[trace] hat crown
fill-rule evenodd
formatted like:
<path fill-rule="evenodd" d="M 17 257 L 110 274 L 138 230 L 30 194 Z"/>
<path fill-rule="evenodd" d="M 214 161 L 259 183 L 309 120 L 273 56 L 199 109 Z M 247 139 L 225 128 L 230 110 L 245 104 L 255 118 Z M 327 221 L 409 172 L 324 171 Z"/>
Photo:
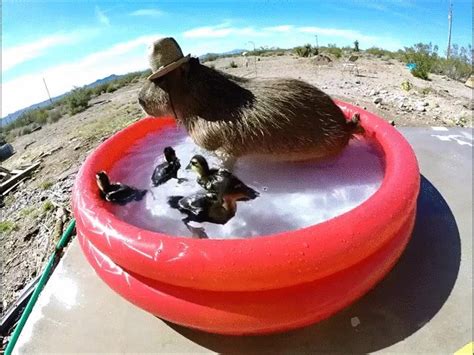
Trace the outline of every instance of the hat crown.
<path fill-rule="evenodd" d="M 159 69 L 164 67 L 177 61 L 183 57 L 182 51 L 180 47 L 174 38 L 168 37 L 157 40 L 153 42 L 149 49 L 149 61 L 152 72 L 157 72 Z"/>

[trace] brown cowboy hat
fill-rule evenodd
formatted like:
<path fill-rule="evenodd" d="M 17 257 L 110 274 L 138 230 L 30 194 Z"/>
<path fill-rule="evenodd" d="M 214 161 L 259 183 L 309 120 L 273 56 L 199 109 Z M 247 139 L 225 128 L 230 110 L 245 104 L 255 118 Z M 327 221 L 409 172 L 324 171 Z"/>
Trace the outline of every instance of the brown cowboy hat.
<path fill-rule="evenodd" d="M 153 42 L 153 43 L 149 48 L 149 63 L 153 73 L 147 78 L 150 80 L 163 76 L 175 69 L 190 59 L 190 54 L 184 57 L 180 47 L 174 38 L 169 37 L 165 38 L 162 38 Z"/>

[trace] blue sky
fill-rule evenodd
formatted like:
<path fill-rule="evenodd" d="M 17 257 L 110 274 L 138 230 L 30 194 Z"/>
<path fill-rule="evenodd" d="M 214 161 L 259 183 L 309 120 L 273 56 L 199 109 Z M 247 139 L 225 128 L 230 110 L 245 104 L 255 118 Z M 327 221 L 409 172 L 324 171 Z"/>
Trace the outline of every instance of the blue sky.
<path fill-rule="evenodd" d="M 293 1 L 289 0 L 225 1 L 71 1 L 2 1 L 2 116 L 47 98 L 42 79 L 44 77 L 53 96 L 58 95 L 111 74 L 121 74 L 147 68 L 147 47 L 152 40 L 164 36 L 175 36 L 185 54 L 199 55 L 209 52 L 220 52 L 236 49 L 252 49 L 251 40 L 258 46 L 275 46 L 287 48 L 306 43 L 315 43 L 316 34 L 320 44 L 352 45 L 356 38 L 363 49 L 373 46 L 394 50 L 420 42 L 439 44 L 440 54 L 444 53 L 447 40 L 447 18 L 448 0 L 359 0 Z M 464 46 L 472 43 L 472 0 L 454 0 L 452 42 Z"/>

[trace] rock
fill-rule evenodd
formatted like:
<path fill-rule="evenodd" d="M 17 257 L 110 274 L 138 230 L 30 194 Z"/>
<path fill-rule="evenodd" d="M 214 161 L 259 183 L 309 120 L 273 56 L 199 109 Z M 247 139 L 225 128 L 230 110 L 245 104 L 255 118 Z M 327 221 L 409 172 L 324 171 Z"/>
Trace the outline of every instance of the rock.
<path fill-rule="evenodd" d="M 352 317 L 351 319 L 351 323 L 352 327 L 356 327 L 360 325 L 361 323 L 359 318 L 357 317 Z"/>
<path fill-rule="evenodd" d="M 465 87 L 466 86 L 470 88 L 474 88 L 474 75 L 471 75 L 465 83 Z"/>
<path fill-rule="evenodd" d="M 380 94 L 388 94 L 388 91 L 386 90 L 382 90 L 381 89 Z"/>
<path fill-rule="evenodd" d="M 374 96 L 379 94 L 379 91 L 377 90 L 372 89 L 369 93 L 369 96 Z"/>
<path fill-rule="evenodd" d="M 474 110 L 474 108 L 473 101 L 471 100 L 467 102 L 468 103 L 463 104 L 463 107 L 467 108 L 469 110 Z"/>
<path fill-rule="evenodd" d="M 416 111 L 421 112 L 426 112 L 426 110 L 425 106 L 421 105 L 417 105 L 415 108 Z"/>
<path fill-rule="evenodd" d="M 358 80 L 354 82 L 356 83 L 354 84 L 360 84 L 361 83 L 360 80 Z"/>
<path fill-rule="evenodd" d="M 378 104 L 382 103 L 382 98 L 380 97 L 376 97 L 373 101 L 374 104 Z"/>

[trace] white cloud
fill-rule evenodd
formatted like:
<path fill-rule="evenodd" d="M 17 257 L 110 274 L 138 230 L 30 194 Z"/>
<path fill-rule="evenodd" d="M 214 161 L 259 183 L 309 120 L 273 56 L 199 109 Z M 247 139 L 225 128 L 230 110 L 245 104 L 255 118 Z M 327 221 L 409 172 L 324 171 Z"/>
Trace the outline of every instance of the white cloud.
<path fill-rule="evenodd" d="M 46 79 L 51 96 L 57 96 L 70 90 L 75 86 L 81 86 L 111 74 L 123 74 L 148 68 L 148 64 L 146 56 L 146 48 L 154 40 L 164 36 L 160 34 L 142 36 L 126 42 L 119 43 L 105 50 L 92 54 L 73 62 L 48 68 L 43 71 L 19 77 L 2 84 L 2 117 L 17 110 L 47 99 L 42 77 Z"/>
<path fill-rule="evenodd" d="M 41 38 L 33 42 L 19 45 L 13 47 L 7 48 L 2 51 L 2 72 L 5 72 L 20 64 L 44 55 L 47 50 L 56 46 L 74 43 L 80 36 L 79 33 L 71 33 L 69 34 L 55 34 Z"/>
<path fill-rule="evenodd" d="M 279 26 L 267 27 L 263 29 L 264 31 L 273 32 L 288 32 L 292 30 L 293 30 L 294 26 L 290 25 L 281 25 Z"/>
<path fill-rule="evenodd" d="M 220 38 L 229 36 L 234 35 L 239 35 L 258 36 L 262 34 L 258 32 L 252 27 L 243 27 L 245 28 L 230 27 L 228 23 L 215 26 L 207 26 L 195 28 L 184 32 L 183 35 L 186 38 Z"/>
<path fill-rule="evenodd" d="M 109 19 L 101 9 L 97 6 L 95 8 L 95 14 L 100 23 L 106 26 L 108 26 L 110 25 L 110 21 Z"/>
<path fill-rule="evenodd" d="M 194 28 L 184 32 L 182 36 L 186 39 L 227 39 L 226 48 L 231 42 L 229 38 L 232 36 L 234 48 L 242 48 L 245 42 L 253 38 L 258 37 L 266 42 L 256 44 L 257 47 L 264 45 L 280 46 L 284 48 L 287 46 L 296 46 L 313 39 L 309 36 L 318 35 L 320 44 L 335 43 L 341 45 L 348 45 L 357 40 L 361 43 L 361 47 L 366 48 L 373 46 L 377 46 L 391 50 L 401 48 L 401 43 L 389 37 L 383 36 L 368 35 L 356 30 L 341 28 L 328 28 L 312 26 L 296 26 L 288 24 L 262 28 L 246 27 L 233 27 L 228 23 L 224 23 L 216 26 L 209 26 Z M 222 48 L 216 48 L 212 51 L 223 52 Z"/>
<path fill-rule="evenodd" d="M 130 13 L 131 16 L 144 16 L 155 17 L 163 15 L 164 13 L 163 11 L 156 9 L 140 9 Z"/>

